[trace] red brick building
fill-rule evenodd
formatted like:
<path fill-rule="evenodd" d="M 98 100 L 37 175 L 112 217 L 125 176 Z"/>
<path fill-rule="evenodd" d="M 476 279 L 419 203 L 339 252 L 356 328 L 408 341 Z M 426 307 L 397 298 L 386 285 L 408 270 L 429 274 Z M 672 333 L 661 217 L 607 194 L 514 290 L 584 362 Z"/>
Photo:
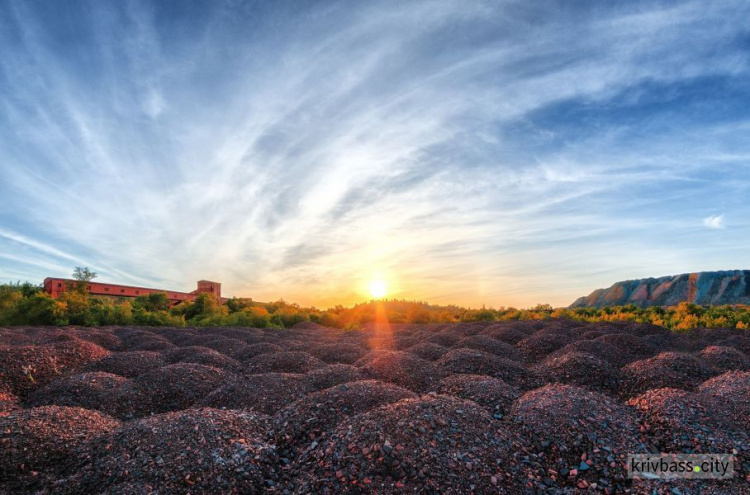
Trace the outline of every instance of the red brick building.
<path fill-rule="evenodd" d="M 163 289 L 148 288 L 96 282 L 87 282 L 90 294 L 100 296 L 123 297 L 130 297 L 132 298 L 153 293 L 165 293 L 172 304 L 176 304 L 183 301 L 193 301 L 198 294 L 203 293 L 209 293 L 213 294 L 223 302 L 227 299 L 221 297 L 221 284 L 216 282 L 202 280 L 197 282 L 197 289 L 191 292 L 182 292 Z M 77 283 L 74 280 L 48 277 L 44 281 L 44 290 L 54 298 L 58 298 L 62 293 L 66 291 L 68 283 Z"/>

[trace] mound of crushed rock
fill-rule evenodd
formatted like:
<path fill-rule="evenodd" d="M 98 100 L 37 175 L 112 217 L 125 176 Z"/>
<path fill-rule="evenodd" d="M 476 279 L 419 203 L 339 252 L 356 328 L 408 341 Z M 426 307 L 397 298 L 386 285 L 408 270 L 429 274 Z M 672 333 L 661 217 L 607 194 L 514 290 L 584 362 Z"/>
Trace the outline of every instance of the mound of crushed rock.
<path fill-rule="evenodd" d="M 437 367 L 432 363 L 402 351 L 379 351 L 367 355 L 359 361 L 362 373 L 367 377 L 396 385 L 420 393 L 435 389 L 440 379 L 440 374 Z"/>
<path fill-rule="evenodd" d="M 270 415 L 289 404 L 301 398 L 311 390 L 305 380 L 305 375 L 281 373 L 267 373 L 265 374 L 252 375 L 230 381 L 210 393 L 199 402 L 199 406 L 234 409 L 246 409 Z"/>
<path fill-rule="evenodd" d="M 56 379 L 46 386 L 31 393 L 26 400 L 27 405 L 33 407 L 51 405 L 74 407 L 79 407 L 92 410 L 96 410 L 114 417 L 121 417 L 128 412 L 123 410 L 123 404 L 121 391 L 124 385 L 131 383 L 129 379 L 109 373 L 101 372 L 89 372 Z"/>
<path fill-rule="evenodd" d="M 290 484 L 297 493 L 397 493 L 417 492 L 488 493 L 515 487 L 513 455 L 520 450 L 520 440 L 505 430 L 484 410 L 472 402 L 451 397 L 430 395 L 415 399 L 405 399 L 344 420 L 317 445 L 311 445 L 294 464 Z"/>
<path fill-rule="evenodd" d="M 97 371 L 106 372 L 129 378 L 133 378 L 152 370 L 159 368 L 167 364 L 165 359 L 160 353 L 153 351 L 131 351 L 127 352 L 118 352 L 102 358 L 89 364 L 85 369 L 89 371 Z"/>
<path fill-rule="evenodd" d="M 388 404 L 409 398 L 417 398 L 414 393 L 397 386 L 373 380 L 365 380 L 356 382 L 347 383 L 310 394 L 287 406 L 274 416 L 273 421 L 278 446 L 308 446 L 314 442 L 320 442 L 327 431 L 334 427 L 344 418 L 368 411 L 384 404 Z"/>
<path fill-rule="evenodd" d="M 275 447 L 267 442 L 268 432 L 268 420 L 265 416 L 250 412 L 198 409 L 170 413 L 130 422 L 90 443 L 86 464 L 73 476 L 56 486 L 61 493 L 93 493 L 106 488 L 117 494 L 121 485 L 157 487 L 162 493 L 257 493 L 274 484 L 275 470 L 278 463 Z"/>
<path fill-rule="evenodd" d="M 575 385 L 596 391 L 613 394 L 617 394 L 621 378 L 620 371 L 601 359 L 591 354 L 580 352 L 568 352 L 549 356 L 533 368 L 542 383 L 558 383 Z"/>
<path fill-rule="evenodd" d="M 500 379 L 482 375 L 460 374 L 449 376 L 441 380 L 439 388 L 439 393 L 473 401 L 489 410 L 495 419 L 501 419 L 509 410 L 514 401 L 520 397 L 521 393 L 519 389 Z"/>
<path fill-rule="evenodd" d="M 663 352 L 654 357 L 633 362 L 622 368 L 623 380 L 621 389 L 626 395 L 634 396 L 651 389 L 668 387 L 689 390 L 693 390 L 701 383 L 716 373 L 701 360 L 687 353 L 671 352 Z"/>
<path fill-rule="evenodd" d="M 530 441 L 537 456 L 536 474 L 540 485 L 555 487 L 587 488 L 594 484 L 601 489 L 623 491 L 626 485 L 627 453 L 642 453 L 642 447 L 638 440 L 638 429 L 635 415 L 617 401 L 604 395 L 571 385 L 551 384 L 526 393 L 517 400 L 511 409 L 509 417 L 521 429 L 522 435 Z"/>
<path fill-rule="evenodd" d="M 115 419 L 97 412 L 86 409 L 54 406 L 45 406 L 28 409 L 19 409 L 0 416 L 0 482 L 9 482 L 8 487 L 14 490 L 30 490 L 45 482 L 47 476 L 64 474 L 75 467 L 76 450 L 84 446 L 91 440 L 120 426 L 120 422 Z"/>

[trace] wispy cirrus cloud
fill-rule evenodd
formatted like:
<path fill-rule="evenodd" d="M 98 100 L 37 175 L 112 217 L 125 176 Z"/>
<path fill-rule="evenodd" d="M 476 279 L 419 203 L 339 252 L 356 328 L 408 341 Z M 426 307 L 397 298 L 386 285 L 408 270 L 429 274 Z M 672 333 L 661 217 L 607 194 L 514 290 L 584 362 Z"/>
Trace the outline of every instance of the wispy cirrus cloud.
<path fill-rule="evenodd" d="M 198 2 L 180 7 L 146 2 L 81 4 L 65 17 L 54 4 L 35 10 L 22 1 L 0 6 L 0 196 L 1 253 L 0 276 L 26 270 L 30 278 L 44 278 L 54 265 L 87 263 L 104 278 L 188 288 L 199 278 L 221 279 L 227 293 L 265 300 L 279 297 L 322 306 L 362 299 L 372 273 L 381 273 L 400 297 L 478 305 L 566 304 L 582 293 L 622 278 L 713 268 L 742 268 L 748 225 L 734 225 L 720 242 L 690 221 L 713 209 L 747 217 L 746 197 L 750 186 L 748 115 L 746 2 L 673 2 L 648 5 L 599 5 L 585 9 L 564 3 L 415 1 L 323 4 Z M 10 258 L 22 237 L 29 255 L 47 263 L 35 267 Z"/>

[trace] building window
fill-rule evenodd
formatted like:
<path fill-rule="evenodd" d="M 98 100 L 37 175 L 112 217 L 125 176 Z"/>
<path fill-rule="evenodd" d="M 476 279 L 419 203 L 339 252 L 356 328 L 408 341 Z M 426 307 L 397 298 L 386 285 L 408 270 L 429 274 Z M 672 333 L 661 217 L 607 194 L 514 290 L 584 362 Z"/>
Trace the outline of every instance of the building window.
<path fill-rule="evenodd" d="M 62 286 L 62 283 L 59 283 L 58 281 L 57 286 L 59 288 L 63 287 Z"/>
<path fill-rule="evenodd" d="M 136 289 L 135 294 L 138 295 L 139 293 L 138 289 L 137 291 Z"/>
<path fill-rule="evenodd" d="M 123 289 L 121 289 L 120 292 L 123 293 L 126 291 Z"/>
<path fill-rule="evenodd" d="M 109 290 L 109 287 L 105 287 L 104 290 L 104 291 L 109 292 L 110 288 Z"/>

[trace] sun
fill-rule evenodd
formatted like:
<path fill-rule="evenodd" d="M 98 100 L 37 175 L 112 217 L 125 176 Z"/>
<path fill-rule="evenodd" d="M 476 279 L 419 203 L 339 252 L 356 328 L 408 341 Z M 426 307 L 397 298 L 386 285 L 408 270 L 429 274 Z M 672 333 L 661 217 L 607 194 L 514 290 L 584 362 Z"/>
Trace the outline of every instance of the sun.
<path fill-rule="evenodd" d="M 373 297 L 377 299 L 381 299 L 385 297 L 387 293 L 387 284 L 382 280 L 374 280 L 370 283 L 369 290 L 370 288 L 370 293 Z"/>

